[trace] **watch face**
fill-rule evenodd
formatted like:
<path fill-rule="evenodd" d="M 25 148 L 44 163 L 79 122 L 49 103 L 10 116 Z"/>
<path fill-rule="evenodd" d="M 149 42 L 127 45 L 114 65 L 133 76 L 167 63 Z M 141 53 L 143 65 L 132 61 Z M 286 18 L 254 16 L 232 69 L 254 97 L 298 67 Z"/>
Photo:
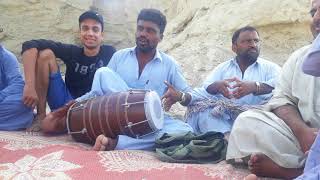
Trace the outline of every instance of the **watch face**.
<path fill-rule="evenodd" d="M 179 102 L 184 102 L 186 99 L 185 93 L 182 92 L 181 99 Z"/>
<path fill-rule="evenodd" d="M 182 98 L 182 102 L 185 102 L 186 98 L 185 93 L 183 93 Z"/>

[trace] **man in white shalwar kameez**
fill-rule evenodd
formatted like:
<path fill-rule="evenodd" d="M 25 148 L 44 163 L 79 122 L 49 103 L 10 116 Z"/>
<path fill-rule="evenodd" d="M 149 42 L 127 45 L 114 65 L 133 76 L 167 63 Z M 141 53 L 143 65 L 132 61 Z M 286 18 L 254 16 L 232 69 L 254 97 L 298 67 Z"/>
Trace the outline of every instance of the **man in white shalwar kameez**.
<path fill-rule="evenodd" d="M 227 155 L 227 160 L 231 161 L 235 159 L 250 157 L 248 163 L 250 171 L 258 176 L 263 176 L 287 179 L 291 179 L 301 174 L 305 163 L 306 155 L 315 139 L 317 130 L 320 126 L 320 93 L 318 93 L 320 86 L 320 79 L 306 74 L 302 70 L 302 64 L 305 57 L 309 50 L 310 46 L 305 46 L 292 54 L 282 68 L 282 73 L 274 91 L 274 95 L 266 106 L 264 111 L 260 110 L 253 110 L 247 111 L 239 115 L 235 122 L 232 130 L 230 136 Z M 312 8 L 310 12 L 312 16 L 311 30 L 315 38 L 320 33 L 320 0 L 312 0 Z"/>

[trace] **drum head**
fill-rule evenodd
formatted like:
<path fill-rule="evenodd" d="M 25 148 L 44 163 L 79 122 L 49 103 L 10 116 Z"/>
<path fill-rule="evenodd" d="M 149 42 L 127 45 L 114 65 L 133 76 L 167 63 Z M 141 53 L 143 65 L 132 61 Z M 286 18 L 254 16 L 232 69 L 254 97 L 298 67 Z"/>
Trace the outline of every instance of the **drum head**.
<path fill-rule="evenodd" d="M 159 95 L 154 91 L 150 91 L 146 93 L 144 101 L 147 103 L 144 103 L 145 114 L 147 119 L 150 126 L 154 131 L 162 129 L 164 122 L 164 113 L 161 105 L 161 101 Z"/>

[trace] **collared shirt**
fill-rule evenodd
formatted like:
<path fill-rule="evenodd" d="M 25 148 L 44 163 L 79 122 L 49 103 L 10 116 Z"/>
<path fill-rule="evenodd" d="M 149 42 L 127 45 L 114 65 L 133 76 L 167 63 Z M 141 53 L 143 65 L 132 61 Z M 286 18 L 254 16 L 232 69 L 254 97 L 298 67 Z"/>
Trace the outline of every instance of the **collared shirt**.
<path fill-rule="evenodd" d="M 120 76 L 127 84 L 130 88 L 137 89 L 148 89 L 153 90 L 157 92 L 159 96 L 163 96 L 167 89 L 167 87 L 164 83 L 164 81 L 168 81 L 175 88 L 180 91 L 186 92 L 191 90 L 183 76 L 181 69 L 174 59 L 161 51 L 157 50 L 155 55 L 153 59 L 146 64 L 139 78 L 139 67 L 138 60 L 136 54 L 135 47 L 117 51 L 113 56 L 108 65 L 109 68 L 120 75 Z"/>
<path fill-rule="evenodd" d="M 201 88 L 194 89 L 193 98 L 209 98 L 213 96 L 225 98 L 221 94 L 211 95 L 206 91 L 207 87 L 214 82 L 235 77 L 242 81 L 255 81 L 266 84 L 274 88 L 277 78 L 280 73 L 281 68 L 276 64 L 272 62 L 265 60 L 259 57 L 256 62 L 249 66 L 242 75 L 242 72 L 235 58 L 222 63 L 215 68 L 206 79 L 203 84 Z M 252 93 L 239 99 L 233 99 L 234 102 L 241 104 L 259 104 L 268 99 L 273 95 L 271 93 L 263 95 L 255 96 Z M 232 89 L 229 90 L 232 91 Z"/>

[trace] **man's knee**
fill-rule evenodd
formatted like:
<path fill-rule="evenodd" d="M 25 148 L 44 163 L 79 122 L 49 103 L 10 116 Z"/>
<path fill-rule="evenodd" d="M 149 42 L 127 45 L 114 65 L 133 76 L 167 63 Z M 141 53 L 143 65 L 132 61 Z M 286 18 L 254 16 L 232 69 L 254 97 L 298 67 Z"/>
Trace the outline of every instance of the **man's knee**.
<path fill-rule="evenodd" d="M 50 72 L 54 72 L 58 71 L 58 66 L 56 61 L 56 57 L 52 50 L 48 49 L 45 49 L 39 52 L 37 63 L 38 67 L 38 68 L 42 69 L 44 65 L 45 66 L 48 66 Z"/>
<path fill-rule="evenodd" d="M 55 62 L 55 58 L 56 58 L 52 50 L 48 49 L 43 49 L 45 50 L 41 50 L 39 53 L 38 58 L 41 62 L 47 62 L 52 61 L 54 60 Z"/>
<path fill-rule="evenodd" d="M 233 126 L 234 128 L 243 127 L 243 124 L 251 124 L 251 122 L 259 119 L 257 115 L 257 113 L 258 113 L 260 112 L 255 112 L 251 110 L 249 110 L 244 112 L 243 112 L 239 114 L 237 118 L 235 120 L 233 124 Z M 248 126 L 250 127 L 244 127 L 247 129 L 252 128 L 254 127 Z"/>

